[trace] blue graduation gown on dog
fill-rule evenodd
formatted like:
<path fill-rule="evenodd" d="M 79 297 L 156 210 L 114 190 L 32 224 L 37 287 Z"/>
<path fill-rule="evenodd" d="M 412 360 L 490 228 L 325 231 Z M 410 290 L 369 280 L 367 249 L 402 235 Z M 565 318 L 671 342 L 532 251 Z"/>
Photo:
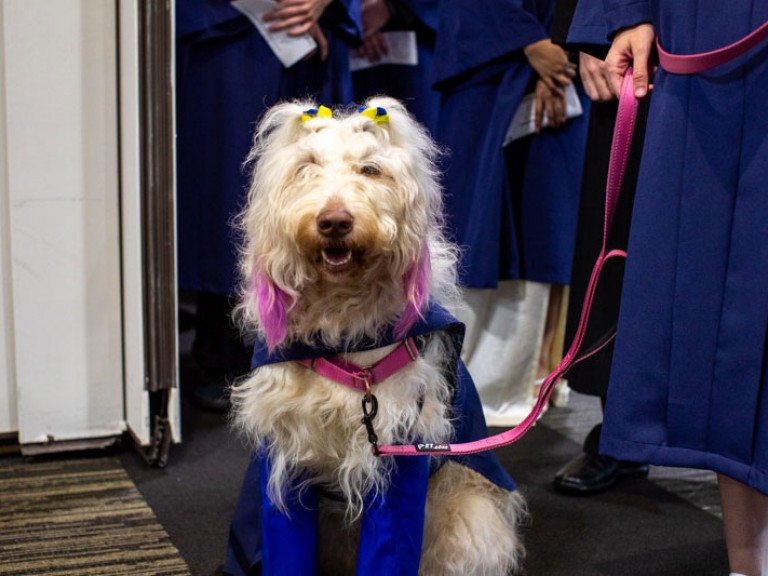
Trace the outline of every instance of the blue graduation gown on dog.
<path fill-rule="evenodd" d="M 226 295 L 235 293 L 237 239 L 232 228 L 233 217 L 242 209 L 249 179 L 242 165 L 251 147 L 254 127 L 265 109 L 283 99 L 313 97 L 328 105 L 349 103 L 352 99 L 351 74 L 349 70 L 348 46 L 360 43 L 359 0 L 338 0 L 329 5 L 320 22 L 329 40 L 329 56 L 324 64 L 316 56 L 285 69 L 250 21 L 225 0 L 185 0 L 176 4 L 177 43 L 177 93 L 178 283 L 182 289 Z"/>
<path fill-rule="evenodd" d="M 418 64 L 414 66 L 387 64 L 353 72 L 352 76 L 355 98 L 359 103 L 372 95 L 385 94 L 403 101 L 409 111 L 434 135 L 437 127 L 440 99 L 440 94 L 431 87 L 431 70 L 433 65 L 436 33 L 438 22 L 440 0 L 399 0 L 393 4 L 401 7 L 407 13 L 406 17 L 384 27 L 383 31 L 398 30 L 411 30 L 416 33 L 417 43 Z"/>
<path fill-rule="evenodd" d="M 618 458 L 658 464 L 709 469 L 723 473 L 768 495 L 768 373 L 766 366 L 768 311 L 768 193 L 768 114 L 765 109 L 765 96 L 768 92 L 768 42 L 746 55 L 711 71 L 694 75 L 670 74 L 661 69 L 656 72 L 633 213 L 616 346 L 601 438 L 601 451 Z M 663 48 L 678 55 L 705 52 L 733 43 L 768 20 L 768 2 L 745 0 L 724 6 L 719 0 L 610 0 L 606 17 L 608 32 L 651 20 Z"/>
<path fill-rule="evenodd" d="M 238 505 L 232 520 L 224 572 L 237 576 L 246 576 L 253 567 L 262 562 L 264 576 L 314 575 L 316 551 L 316 496 L 312 490 L 306 491 L 300 502 L 295 499 L 289 503 L 290 519 L 276 509 L 265 495 L 265 484 L 269 467 L 268 459 L 256 453 L 246 473 Z M 424 509 L 428 477 L 437 461 L 427 457 L 397 457 L 397 465 L 390 490 L 385 494 L 371 498 L 364 510 L 357 574 L 373 576 L 417 575 L 421 551 Z M 414 338 L 440 330 L 448 333 L 452 344 L 449 375 L 454 385 L 453 412 L 456 416 L 454 442 L 466 442 L 488 437 L 480 401 L 470 376 L 459 357 L 465 327 L 439 305 L 431 304 L 420 321 L 407 334 Z M 452 457 L 447 453 L 446 458 L 473 469 L 504 489 L 515 490 L 515 484 L 492 451 L 478 454 Z M 296 346 L 270 354 L 262 341 L 255 346 L 252 365 L 254 369 L 267 364 L 337 354 L 343 350 Z M 370 349 L 384 346 L 396 340 L 388 333 L 380 341 L 366 343 L 359 349 Z"/>
<path fill-rule="evenodd" d="M 446 216 L 449 233 L 462 250 L 461 283 L 466 286 L 476 288 L 494 288 L 501 279 L 520 279 L 565 284 L 569 282 L 578 206 L 589 100 L 581 93 L 585 114 L 569 121 L 559 130 L 546 130 L 513 143 L 506 155 L 502 146 L 508 126 L 524 95 L 533 90 L 534 74 L 523 52 L 525 46 L 546 38 L 553 7 L 552 0 L 443 0 L 434 71 L 435 86 L 442 94 L 441 108 L 437 140 L 450 151 L 443 161 Z"/>

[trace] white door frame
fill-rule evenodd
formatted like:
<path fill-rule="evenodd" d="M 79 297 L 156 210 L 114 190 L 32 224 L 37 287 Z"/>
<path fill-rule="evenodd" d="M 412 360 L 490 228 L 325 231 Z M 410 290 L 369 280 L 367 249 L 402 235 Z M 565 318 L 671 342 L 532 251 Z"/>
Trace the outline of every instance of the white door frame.
<path fill-rule="evenodd" d="M 2 0 L 0 8 L 0 434 L 16 433 L 23 452 L 30 454 L 114 443 L 127 429 L 152 462 L 164 464 L 170 442 L 180 442 L 176 326 L 174 164 L 173 141 L 173 3 L 150 0 Z"/>

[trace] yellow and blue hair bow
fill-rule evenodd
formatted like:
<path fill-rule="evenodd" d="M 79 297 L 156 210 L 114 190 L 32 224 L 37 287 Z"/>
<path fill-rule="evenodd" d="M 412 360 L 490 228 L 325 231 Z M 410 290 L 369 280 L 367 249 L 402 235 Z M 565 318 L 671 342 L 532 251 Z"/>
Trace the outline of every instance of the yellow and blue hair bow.
<path fill-rule="evenodd" d="M 364 107 L 366 106 L 362 106 L 358 108 L 358 112 L 363 115 L 368 117 L 378 124 L 386 123 L 389 122 L 389 116 L 386 109 L 381 107 L 369 108 Z"/>
<path fill-rule="evenodd" d="M 314 108 L 306 110 L 302 113 L 301 119 L 302 123 L 315 118 L 332 118 L 332 111 L 327 107 L 321 105 L 317 108 Z"/>

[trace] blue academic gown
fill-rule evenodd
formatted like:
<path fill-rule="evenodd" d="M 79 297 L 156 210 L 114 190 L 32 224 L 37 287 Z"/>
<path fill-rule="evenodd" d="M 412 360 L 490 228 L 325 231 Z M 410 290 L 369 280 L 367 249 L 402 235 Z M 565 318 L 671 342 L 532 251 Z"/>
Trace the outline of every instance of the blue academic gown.
<path fill-rule="evenodd" d="M 400 0 L 396 3 L 401 5 L 411 14 L 406 25 L 385 26 L 383 30 L 411 30 L 416 32 L 418 59 L 418 66 L 388 64 L 358 71 L 352 74 L 355 98 L 356 102 L 362 102 L 370 96 L 382 94 L 394 97 L 404 102 L 409 111 L 434 134 L 437 127 L 440 99 L 440 93 L 432 89 L 430 77 L 433 64 L 440 0 Z"/>
<path fill-rule="evenodd" d="M 768 42 L 749 54 L 714 70 L 696 75 L 676 75 L 657 70 L 633 214 L 618 332 L 602 433 L 601 451 L 617 458 L 658 464 L 709 469 L 722 473 L 768 494 L 768 373 L 766 363 L 768 320 L 768 193 L 768 114 L 765 110 L 765 96 L 768 92 Z M 653 22 L 663 48 L 677 54 L 704 52 L 730 44 L 768 20 L 768 3 L 761 0 L 740 0 L 729 3 L 726 11 L 719 0 L 608 0 L 605 14 L 608 33 L 641 22 Z"/>
<path fill-rule="evenodd" d="M 266 495 L 265 487 L 269 466 L 268 460 L 257 453 L 249 466 L 231 525 L 225 568 L 227 574 L 242 576 L 261 562 L 264 576 L 307 576 L 315 573 L 317 514 L 316 494 L 311 490 L 306 491 L 300 502 L 296 499 L 289 503 L 290 519 L 275 508 Z M 428 476 L 436 470 L 437 460 L 427 457 L 397 457 L 397 465 L 388 493 L 369 499 L 363 515 L 360 551 L 364 551 L 358 558 L 357 574 L 369 576 L 416 575 L 419 567 L 423 530 L 423 518 Z M 471 378 L 459 357 L 465 327 L 439 305 L 431 304 L 421 320 L 408 333 L 413 338 L 440 330 L 448 333 L 452 344 L 448 375 L 454 385 L 453 412 L 456 416 L 454 442 L 466 442 L 487 437 L 487 431 L 480 401 Z M 444 458 L 471 468 L 506 490 L 515 490 L 515 483 L 491 451 L 478 454 Z M 263 342 L 258 342 L 254 350 L 253 369 L 271 363 L 338 354 L 341 350 L 297 346 L 269 354 Z M 381 347 L 395 340 L 390 333 L 378 341 L 363 345 L 362 349 Z"/>
<path fill-rule="evenodd" d="M 438 139 L 450 152 L 443 161 L 446 216 L 449 233 L 462 250 L 460 278 L 463 285 L 474 288 L 495 288 L 499 280 L 517 279 L 566 284 L 570 278 L 587 125 L 588 99 L 580 93 L 585 113 L 557 130 L 546 130 L 513 143 L 506 157 L 502 145 L 510 121 L 524 95 L 533 90 L 534 74 L 523 53 L 524 46 L 548 37 L 547 31 L 553 10 L 552 0 L 443 0 L 433 75 L 435 86 L 442 94 Z"/>
<path fill-rule="evenodd" d="M 328 105 L 349 103 L 352 99 L 351 75 L 349 69 L 348 46 L 360 43 L 359 0 L 338 0 L 330 5 L 320 22 L 329 40 L 328 62 L 322 63 L 315 57 L 285 69 L 248 19 L 229 5 L 229 0 L 184 0 L 176 5 L 177 61 L 177 100 L 178 282 L 182 289 L 226 295 L 234 293 L 236 278 L 236 249 L 238 242 L 232 227 L 233 217 L 242 209 L 249 178 L 242 165 L 250 149 L 255 124 L 267 108 L 283 99 L 313 97 Z"/>

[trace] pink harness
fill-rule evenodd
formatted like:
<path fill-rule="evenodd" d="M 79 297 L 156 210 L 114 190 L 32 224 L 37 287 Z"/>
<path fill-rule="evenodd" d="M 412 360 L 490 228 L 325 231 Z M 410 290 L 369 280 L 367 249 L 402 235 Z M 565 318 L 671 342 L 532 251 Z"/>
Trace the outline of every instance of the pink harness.
<path fill-rule="evenodd" d="M 395 456 L 438 455 L 448 452 L 452 455 L 469 455 L 501 447 L 516 442 L 529 431 L 542 414 L 558 381 L 573 365 L 594 355 L 613 339 L 614 334 L 588 353 L 578 356 L 583 343 L 589 316 L 600 274 L 606 262 L 614 258 L 626 258 L 626 252 L 621 250 L 609 250 L 606 243 L 619 197 L 633 135 L 638 106 L 638 102 L 633 93 L 632 68 L 628 68 L 622 84 L 609 164 L 602 246 L 590 278 L 575 336 L 569 349 L 558 366 L 543 382 L 535 405 L 526 418 L 512 429 L 484 439 L 460 444 L 427 444 L 378 446 L 372 425 L 377 409 L 376 400 L 371 391 L 371 385 L 384 380 L 418 357 L 418 351 L 411 338 L 403 342 L 391 353 L 371 368 L 363 368 L 336 358 L 298 361 L 302 364 L 335 381 L 364 392 L 363 402 L 364 422 L 375 454 Z M 768 21 L 752 33 L 729 46 L 706 53 L 687 55 L 674 55 L 663 50 L 657 40 L 660 63 L 666 71 L 676 74 L 695 74 L 723 64 L 743 54 L 768 37 Z"/>
<path fill-rule="evenodd" d="M 400 344 L 384 358 L 372 366 L 364 368 L 338 357 L 298 360 L 297 362 L 311 369 L 322 376 L 349 387 L 370 394 L 372 385 L 383 381 L 419 357 L 419 352 L 413 339 L 408 338 Z"/>

